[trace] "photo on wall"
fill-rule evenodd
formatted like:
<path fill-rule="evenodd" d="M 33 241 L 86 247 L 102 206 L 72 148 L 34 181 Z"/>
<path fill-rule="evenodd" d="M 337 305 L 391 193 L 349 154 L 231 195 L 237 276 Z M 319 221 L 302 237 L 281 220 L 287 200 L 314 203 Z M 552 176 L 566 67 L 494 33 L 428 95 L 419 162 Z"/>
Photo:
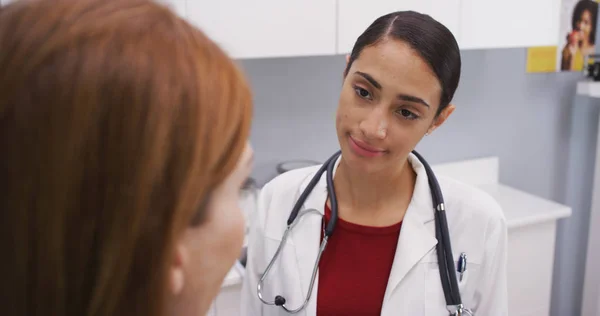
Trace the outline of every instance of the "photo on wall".
<path fill-rule="evenodd" d="M 560 12 L 559 41 L 556 57 L 556 67 L 557 71 L 582 71 L 584 67 L 585 56 L 596 53 L 596 47 L 595 43 L 597 28 L 598 8 L 600 0 L 562 0 Z"/>
<path fill-rule="evenodd" d="M 595 43 L 598 24 L 598 8 L 600 0 L 561 0 L 559 9 L 558 26 L 559 31 L 557 45 L 549 46 L 529 47 L 527 50 L 526 73 L 533 73 L 562 72 L 575 71 L 583 71 L 586 60 L 586 56 L 597 53 Z M 590 63 L 594 61 L 590 59 L 586 63 Z"/>

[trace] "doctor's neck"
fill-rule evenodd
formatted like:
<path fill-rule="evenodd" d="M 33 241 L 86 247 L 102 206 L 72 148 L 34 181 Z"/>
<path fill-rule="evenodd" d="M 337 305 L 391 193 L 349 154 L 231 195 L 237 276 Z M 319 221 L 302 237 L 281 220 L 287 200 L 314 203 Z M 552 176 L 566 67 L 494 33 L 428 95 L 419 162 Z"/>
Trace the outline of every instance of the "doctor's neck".
<path fill-rule="evenodd" d="M 370 173 L 363 170 L 358 170 L 350 167 L 342 156 L 335 175 L 334 182 L 339 205 L 342 213 L 346 210 L 350 210 L 353 213 L 375 213 L 386 212 L 390 210 L 404 212 L 412 197 L 414 187 L 416 180 L 416 174 L 407 159 L 392 170 L 386 169 L 378 172 Z"/>

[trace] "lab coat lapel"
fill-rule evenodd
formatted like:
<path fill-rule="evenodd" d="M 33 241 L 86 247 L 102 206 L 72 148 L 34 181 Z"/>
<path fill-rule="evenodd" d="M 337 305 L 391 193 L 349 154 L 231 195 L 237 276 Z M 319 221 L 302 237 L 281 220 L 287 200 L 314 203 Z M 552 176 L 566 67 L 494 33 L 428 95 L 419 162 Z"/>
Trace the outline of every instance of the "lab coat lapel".
<path fill-rule="evenodd" d="M 321 240 L 322 218 L 327 197 L 326 174 L 325 172 L 320 180 L 306 200 L 301 211 L 312 210 L 316 210 L 318 213 L 307 214 L 301 217 L 299 222 L 292 231 L 291 236 L 295 245 L 296 257 L 300 279 L 302 293 L 304 299 L 309 290 L 313 270 L 317 260 Z M 308 315 L 313 315 L 316 308 L 318 281 L 318 274 L 306 310 Z M 313 174 L 302 182 L 298 196 L 304 191 L 314 174 Z M 336 162 L 335 171 L 340 160 L 339 157 Z"/>
<path fill-rule="evenodd" d="M 385 294 L 384 303 L 390 298 L 396 288 L 413 267 L 429 252 L 434 248 L 437 243 L 435 235 L 434 225 L 429 225 L 434 219 L 434 211 L 427 176 L 423 166 L 414 155 L 410 155 L 409 161 L 412 165 L 417 175 L 413 196 L 403 220 L 402 226 L 392 267 Z"/>
<path fill-rule="evenodd" d="M 394 290 L 414 266 L 430 251 L 434 248 L 437 242 L 433 225 L 427 225 L 434 220 L 434 213 L 427 176 L 423 166 L 414 155 L 409 155 L 409 162 L 417 174 L 417 178 L 411 202 L 404 218 L 392 267 L 385 294 L 384 303 L 390 298 Z M 313 213 L 301 217 L 290 237 L 295 245 L 296 258 L 300 279 L 300 286 L 304 297 L 308 292 L 313 269 L 316 262 L 319 250 L 322 225 L 322 217 L 327 196 L 326 175 L 324 174 L 304 204 L 303 211 L 312 209 L 317 210 L 319 214 Z M 316 302 L 318 283 L 318 273 L 306 311 L 310 316 L 316 312 Z M 300 187 L 299 196 L 313 177 L 311 174 Z M 340 158 L 336 162 L 335 171 L 339 164 Z"/>
<path fill-rule="evenodd" d="M 413 267 L 430 251 L 436 246 L 437 240 L 427 228 L 421 220 L 421 218 L 415 215 L 415 210 L 408 211 L 403 222 L 393 263 L 385 294 L 384 302 L 388 300 L 392 294 L 394 290 Z"/>

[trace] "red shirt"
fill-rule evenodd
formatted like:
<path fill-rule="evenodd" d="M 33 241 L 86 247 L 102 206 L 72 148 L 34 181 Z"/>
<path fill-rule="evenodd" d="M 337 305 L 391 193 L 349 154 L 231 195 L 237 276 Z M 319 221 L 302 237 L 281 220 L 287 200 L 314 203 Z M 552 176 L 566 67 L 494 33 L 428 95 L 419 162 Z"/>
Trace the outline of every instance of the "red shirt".
<path fill-rule="evenodd" d="M 338 222 L 323 254 L 319 266 L 319 281 L 317 295 L 317 316 L 358 315 L 365 316 L 374 315 L 380 315 L 384 296 L 395 254 L 401 226 L 401 222 L 388 227 L 376 227 L 364 226 L 347 222 L 338 217 Z M 325 205 L 325 224 L 330 220 L 331 210 Z"/>

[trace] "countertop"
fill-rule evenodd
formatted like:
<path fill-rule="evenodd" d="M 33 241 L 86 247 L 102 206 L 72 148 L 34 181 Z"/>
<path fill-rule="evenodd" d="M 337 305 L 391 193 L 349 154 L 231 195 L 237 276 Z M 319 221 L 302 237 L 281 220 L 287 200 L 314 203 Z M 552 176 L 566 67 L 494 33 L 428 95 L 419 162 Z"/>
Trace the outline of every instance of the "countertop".
<path fill-rule="evenodd" d="M 577 87 L 576 92 L 578 95 L 582 95 L 587 96 L 593 98 L 600 98 L 600 82 L 596 82 L 591 80 L 585 80 L 577 83 Z"/>
<path fill-rule="evenodd" d="M 571 215 L 571 208 L 567 206 L 524 192 L 502 184 L 491 184 L 478 186 L 497 200 L 504 212 L 507 222 L 508 230 L 529 225 L 533 225 L 568 217 Z"/>

